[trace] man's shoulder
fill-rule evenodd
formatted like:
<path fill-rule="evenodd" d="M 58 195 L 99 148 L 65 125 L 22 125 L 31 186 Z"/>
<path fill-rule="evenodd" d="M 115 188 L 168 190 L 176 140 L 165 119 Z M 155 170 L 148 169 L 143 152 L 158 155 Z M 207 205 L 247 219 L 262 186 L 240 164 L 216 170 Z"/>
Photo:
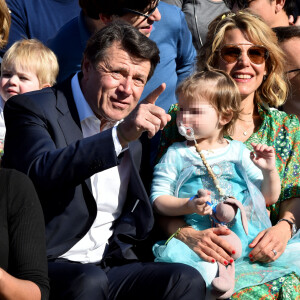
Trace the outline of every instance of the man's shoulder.
<path fill-rule="evenodd" d="M 41 90 L 38 90 L 29 92 L 22 94 L 20 94 L 10 98 L 7 102 L 5 106 L 7 106 L 7 104 L 14 103 L 22 103 L 26 104 L 28 102 L 43 102 L 51 100 L 55 94 L 53 88 L 50 88 L 48 87 Z"/>
<path fill-rule="evenodd" d="M 59 61 L 66 63 L 64 60 L 69 60 L 73 61 L 75 56 L 81 57 L 84 50 L 84 46 L 88 38 L 85 33 L 85 30 L 79 28 L 79 17 L 75 17 L 63 26 L 61 28 L 56 35 L 47 41 L 46 44 L 57 56 Z"/>
<path fill-rule="evenodd" d="M 178 6 L 166 3 L 162 1 L 161 0 L 158 7 L 160 12 L 162 16 L 162 18 L 165 14 L 174 13 L 178 15 L 180 14 L 181 10 Z M 171 19 L 172 15 L 171 15 L 167 17 L 170 17 Z"/>
<path fill-rule="evenodd" d="M 155 23 L 155 27 L 160 28 L 160 30 L 166 26 L 170 27 L 171 28 L 175 28 L 179 26 L 181 26 L 181 19 L 184 18 L 184 15 L 180 8 L 174 5 L 169 4 L 161 1 L 158 7 L 161 15 L 161 19 L 160 21 Z"/>
<path fill-rule="evenodd" d="M 51 48 L 55 46 L 58 42 L 63 42 L 63 44 L 67 44 L 69 41 L 76 40 L 79 38 L 79 16 L 76 16 L 65 24 L 60 29 L 54 37 L 49 39 L 47 42 L 47 46 Z M 76 36 L 76 39 L 73 38 Z"/>
<path fill-rule="evenodd" d="M 40 110 L 49 110 L 52 108 L 57 106 L 58 101 L 65 101 L 67 93 L 72 93 L 71 86 L 69 80 L 60 84 L 59 84 L 52 87 L 48 87 L 43 89 L 22 94 L 13 97 L 8 100 L 5 106 L 17 105 L 31 110 L 39 109 Z"/>

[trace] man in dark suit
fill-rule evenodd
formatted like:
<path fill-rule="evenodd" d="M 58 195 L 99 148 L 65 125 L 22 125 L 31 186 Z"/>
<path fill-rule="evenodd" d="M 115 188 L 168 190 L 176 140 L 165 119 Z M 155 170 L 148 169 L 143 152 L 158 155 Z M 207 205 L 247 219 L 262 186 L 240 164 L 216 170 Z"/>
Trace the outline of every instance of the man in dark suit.
<path fill-rule="evenodd" d="M 84 55 L 81 72 L 60 85 L 40 91 L 13 97 L 6 103 L 4 114 L 7 128 L 3 161 L 3 166 L 17 169 L 29 175 L 35 185 L 42 204 L 45 217 L 50 278 L 52 299 L 159 299 L 195 299 L 205 295 L 205 284 L 200 274 L 191 267 L 179 264 L 141 262 L 140 257 L 142 240 L 146 239 L 153 225 L 153 213 L 139 174 L 141 159 L 141 146 L 138 140 L 143 132 L 148 132 L 148 137 L 153 137 L 158 130 L 162 129 L 170 118 L 162 108 L 155 106 L 155 101 L 165 88 L 164 83 L 138 105 L 137 104 L 147 81 L 151 76 L 159 59 L 159 51 L 154 43 L 129 24 L 117 22 L 113 22 L 94 35 L 88 42 Z"/>

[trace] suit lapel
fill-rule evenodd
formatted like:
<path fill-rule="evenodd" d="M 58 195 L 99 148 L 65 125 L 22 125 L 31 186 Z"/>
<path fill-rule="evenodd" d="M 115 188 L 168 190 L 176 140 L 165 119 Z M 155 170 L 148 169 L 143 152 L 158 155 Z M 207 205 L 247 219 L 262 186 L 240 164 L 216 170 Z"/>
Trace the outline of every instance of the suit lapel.
<path fill-rule="evenodd" d="M 71 77 L 69 79 L 60 84 L 58 88 L 56 97 L 57 101 L 56 106 L 57 110 L 60 112 L 60 116 L 58 118 L 58 122 L 63 133 L 67 144 L 68 145 L 79 140 L 83 139 L 83 136 L 79 117 L 76 105 L 74 100 L 72 91 L 71 86 Z M 92 194 L 91 182 L 90 178 L 85 180 L 88 189 Z"/>
<path fill-rule="evenodd" d="M 132 199 L 146 200 L 148 201 L 146 192 L 145 191 L 139 172 L 141 163 L 142 151 L 142 146 L 139 140 L 132 142 L 129 145 L 129 152 L 132 165 L 132 171 L 130 175 L 130 179 L 129 184 L 130 194 L 134 195 L 136 196 Z"/>
<path fill-rule="evenodd" d="M 72 143 L 83 138 L 80 121 L 75 102 L 73 96 L 71 86 L 71 78 L 63 83 L 58 87 L 56 98 L 57 98 L 56 108 L 60 113 L 60 117 L 58 118 L 58 122 L 61 128 L 66 140 L 67 145 Z"/>

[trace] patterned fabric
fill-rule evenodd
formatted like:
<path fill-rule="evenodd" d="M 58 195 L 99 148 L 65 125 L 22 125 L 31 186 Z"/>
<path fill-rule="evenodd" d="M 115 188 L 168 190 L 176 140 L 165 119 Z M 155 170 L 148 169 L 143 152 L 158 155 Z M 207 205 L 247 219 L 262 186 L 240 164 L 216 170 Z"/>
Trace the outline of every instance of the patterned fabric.
<path fill-rule="evenodd" d="M 251 150 L 251 142 L 266 144 L 275 148 L 276 154 L 276 166 L 279 173 L 282 185 L 280 197 L 276 204 L 268 208 L 271 212 L 271 220 L 273 224 L 278 220 L 280 202 L 293 197 L 300 197 L 300 157 L 299 153 L 300 141 L 299 121 L 297 117 L 293 115 L 287 115 L 286 113 L 273 108 L 269 108 L 266 104 L 262 105 L 258 105 L 258 109 L 262 122 L 261 126 L 257 132 L 253 133 L 245 143 L 247 147 Z M 300 299 L 300 277 L 295 274 L 289 274 L 267 283 L 243 289 L 234 294 L 231 299 L 281 299 Z M 160 146 L 158 153 L 157 162 L 172 143 L 186 140 L 178 132 L 176 124 L 176 115 L 179 108 L 177 104 L 170 106 L 169 114 L 173 117 L 162 132 Z"/>
<path fill-rule="evenodd" d="M 235 300 L 233 299 L 246 300 L 276 300 L 274 299 L 283 300 L 300 300 L 300 280 L 299 276 L 298 276 L 293 273 L 292 274 L 286 275 L 264 284 L 256 286 L 243 289 L 232 295 L 230 299 Z"/>

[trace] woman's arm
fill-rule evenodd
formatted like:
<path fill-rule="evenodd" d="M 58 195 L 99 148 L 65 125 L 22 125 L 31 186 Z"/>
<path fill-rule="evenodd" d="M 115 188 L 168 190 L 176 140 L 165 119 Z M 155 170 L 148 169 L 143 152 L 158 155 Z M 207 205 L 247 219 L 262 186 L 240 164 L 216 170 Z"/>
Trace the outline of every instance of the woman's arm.
<path fill-rule="evenodd" d="M 40 300 L 41 298 L 41 292 L 38 286 L 34 283 L 30 281 L 18 279 L 12 276 L 2 269 L 0 267 L 0 299 L 11 300 Z"/>
<path fill-rule="evenodd" d="M 261 232 L 257 236 L 249 246 L 249 247 L 254 249 L 250 252 L 249 257 L 254 261 L 269 262 L 274 261 L 279 258 L 284 251 L 288 242 L 291 237 L 292 233 L 291 226 L 288 222 L 280 222 L 275 225 Z M 300 198 L 292 198 L 287 200 L 286 200 L 280 204 L 280 210 L 279 219 L 284 218 L 296 223 L 298 228 L 300 225 Z M 277 255 L 274 254 L 273 250 L 277 251 Z"/>
<path fill-rule="evenodd" d="M 208 262 L 212 262 L 217 261 L 224 265 L 232 259 L 230 255 L 234 253 L 235 249 L 228 243 L 219 236 L 222 235 L 227 235 L 232 232 L 224 227 L 214 228 L 207 229 L 202 231 L 198 231 L 194 229 L 190 226 L 181 229 L 179 233 L 175 237 L 183 242 L 198 255 L 204 260 Z M 170 217 L 160 216 L 158 220 L 159 224 L 164 230 L 167 236 L 169 236 L 175 232 L 179 228 L 187 225 L 184 221 L 182 217 Z"/>
<path fill-rule="evenodd" d="M 42 209 L 40 203 L 33 185 L 29 178 L 20 172 L 2 169 L 0 172 L 0 190 L 2 194 L 1 201 L 7 201 L 7 219 L 9 242 L 9 256 L 8 269 L 4 268 L 7 273 L 2 272 L 1 283 L 2 290 L 0 292 L 1 295 L 5 295 L 4 299 L 30 299 L 34 300 L 38 299 L 47 300 L 49 293 L 49 283 L 47 271 L 46 243 L 45 238 L 45 227 Z"/>

